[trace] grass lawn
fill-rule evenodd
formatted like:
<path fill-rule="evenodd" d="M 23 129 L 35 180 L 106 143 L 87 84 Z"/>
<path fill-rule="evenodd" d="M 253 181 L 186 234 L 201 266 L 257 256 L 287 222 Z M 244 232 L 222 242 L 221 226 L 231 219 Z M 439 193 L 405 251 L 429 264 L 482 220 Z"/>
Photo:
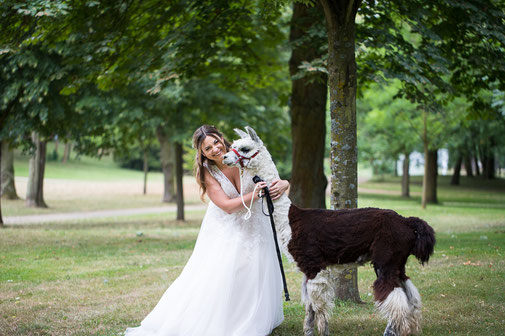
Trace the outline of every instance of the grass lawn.
<path fill-rule="evenodd" d="M 188 220 L 184 223 L 170 220 L 167 215 L 149 215 L 87 220 L 39 225 L 9 226 L 0 231 L 0 335 L 119 335 L 127 326 L 136 326 L 154 306 L 168 286 L 179 274 L 191 254 L 203 215 L 202 211 L 186 213 Z M 418 288 L 423 299 L 423 335 L 503 335 L 505 323 L 505 262 L 503 257 L 505 245 L 505 180 L 498 180 L 488 183 L 464 178 L 460 187 L 449 186 L 447 178 L 441 177 L 439 185 L 440 205 L 428 205 L 426 210 L 420 209 L 419 179 L 413 178 L 413 198 L 403 200 L 399 195 L 399 182 L 393 178 L 377 181 L 372 180 L 360 185 L 359 205 L 394 209 L 404 215 L 420 216 L 428 221 L 437 231 L 437 242 L 434 255 L 429 264 L 422 268 L 412 256 L 407 266 L 407 273 Z M 386 323 L 374 310 L 371 286 L 376 277 L 370 265 L 359 268 L 359 289 L 364 304 L 338 303 L 331 320 L 331 335 L 381 335 Z M 304 310 L 300 302 L 300 288 L 301 276 L 291 264 L 285 264 L 292 301 L 284 304 L 285 322 L 272 335 L 302 335 Z M 69 172 L 63 179 L 54 178 L 55 185 L 75 191 Z M 112 204 L 123 196 L 114 193 L 103 185 L 111 181 L 97 179 Z M 82 212 L 83 204 L 72 205 L 72 199 L 63 209 L 74 207 Z M 15 212 L 7 204 L 3 209 L 7 214 Z M 92 197 L 90 191 L 76 200 Z M 95 179 L 89 179 L 86 183 L 94 183 Z M 55 196 L 54 203 L 62 201 Z M 128 200 L 127 205 L 136 203 Z"/>

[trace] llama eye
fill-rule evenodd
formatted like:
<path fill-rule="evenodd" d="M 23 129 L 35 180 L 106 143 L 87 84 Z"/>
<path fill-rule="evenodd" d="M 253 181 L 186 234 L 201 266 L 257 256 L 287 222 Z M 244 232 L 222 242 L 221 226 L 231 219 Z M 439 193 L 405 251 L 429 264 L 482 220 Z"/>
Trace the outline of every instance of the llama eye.
<path fill-rule="evenodd" d="M 250 151 L 250 149 L 246 147 L 244 147 L 240 150 L 245 153 L 246 153 Z"/>

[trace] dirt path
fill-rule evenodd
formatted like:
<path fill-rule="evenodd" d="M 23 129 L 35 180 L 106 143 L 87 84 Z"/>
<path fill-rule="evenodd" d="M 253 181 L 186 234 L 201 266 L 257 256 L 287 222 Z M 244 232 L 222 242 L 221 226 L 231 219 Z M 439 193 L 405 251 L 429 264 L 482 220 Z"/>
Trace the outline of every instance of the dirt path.
<path fill-rule="evenodd" d="M 177 208 L 174 204 L 161 207 L 142 208 L 130 209 L 122 209 L 106 210 L 83 212 L 78 212 L 54 214 L 22 215 L 24 216 L 11 216 L 3 217 L 4 223 L 7 225 L 24 224 L 35 224 L 53 222 L 73 221 L 78 220 L 96 218 L 118 217 L 135 215 L 152 214 L 175 212 Z M 192 205 L 185 205 L 185 211 L 203 210 L 208 206 L 205 204 L 196 204 Z"/>
<path fill-rule="evenodd" d="M 96 182 L 90 181 L 51 179 L 45 179 L 47 195 L 54 199 L 70 199 L 78 197 L 92 197 L 96 195 L 96 191 L 100 190 L 102 194 L 113 195 L 119 194 L 124 197 L 124 195 L 137 194 L 141 187 L 140 181 L 114 181 L 108 182 L 100 181 Z M 171 204 L 165 206 L 138 208 L 117 209 L 44 214 L 13 216 L 4 216 L 3 218 L 5 225 L 35 224 L 55 222 L 75 221 L 96 218 L 121 217 L 138 215 L 168 213 L 176 211 L 176 206 Z M 190 178 L 185 191 L 185 199 L 198 199 L 199 195 L 197 185 Z M 186 211 L 199 210 L 206 210 L 207 204 L 192 204 L 184 206 Z M 161 184 L 156 182 L 151 182 L 149 189 L 152 194 L 162 194 Z M 16 177 L 16 182 L 18 189 L 22 191 L 26 189 L 26 178 L 22 177 Z M 358 184 L 366 182 L 369 178 L 360 176 L 359 175 Z M 328 186 L 326 192 L 329 196 L 330 186 L 330 181 L 328 181 Z M 360 189 L 360 191 L 367 192 L 375 192 L 370 190 Z M 20 195 L 23 199 L 24 195 L 21 191 Z"/>

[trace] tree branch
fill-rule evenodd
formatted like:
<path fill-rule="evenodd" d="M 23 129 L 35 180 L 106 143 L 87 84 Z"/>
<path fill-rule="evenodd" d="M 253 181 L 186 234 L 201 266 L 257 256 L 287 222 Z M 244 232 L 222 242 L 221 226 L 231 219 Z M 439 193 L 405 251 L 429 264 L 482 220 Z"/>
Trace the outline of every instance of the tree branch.
<path fill-rule="evenodd" d="M 331 29 L 333 25 L 332 14 L 331 6 L 328 0 L 320 0 L 320 2 L 323 8 L 325 14 L 327 26 L 328 28 L 326 29 L 330 30 Z"/>

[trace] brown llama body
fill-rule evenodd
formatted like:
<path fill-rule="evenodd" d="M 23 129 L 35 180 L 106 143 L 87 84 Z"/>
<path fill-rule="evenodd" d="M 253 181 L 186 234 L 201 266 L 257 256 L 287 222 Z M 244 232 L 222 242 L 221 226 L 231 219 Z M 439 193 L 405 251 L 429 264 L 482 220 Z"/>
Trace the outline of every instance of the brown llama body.
<path fill-rule="evenodd" d="M 373 208 L 343 209 L 339 210 L 309 209 L 302 209 L 291 204 L 288 215 L 292 233 L 288 248 L 290 253 L 296 261 L 297 265 L 309 280 L 315 278 L 318 273 L 330 265 L 356 263 L 361 264 L 370 261 L 375 268 L 378 278 L 374 285 L 376 300 L 382 301 L 394 287 L 399 287 L 403 281 L 408 279 L 405 273 L 405 265 L 410 254 L 416 255 L 424 264 L 432 253 L 435 242 L 434 231 L 427 223 L 416 217 L 405 218 L 392 210 Z"/>
<path fill-rule="evenodd" d="M 421 305 L 419 293 L 410 281 L 405 272 L 405 265 L 411 253 L 422 263 L 427 262 L 433 251 L 435 240 L 434 230 L 424 221 L 416 217 L 404 217 L 392 210 L 367 208 L 332 210 L 316 209 L 302 209 L 291 204 L 288 216 L 292 234 L 287 248 L 305 277 L 307 285 L 314 294 L 318 292 L 317 285 L 311 285 L 311 280 L 317 284 L 328 275 L 321 275 L 336 265 L 372 262 L 378 279 L 374 282 L 374 296 L 378 309 L 388 318 L 389 324 L 384 335 L 402 336 L 420 332 L 420 311 Z M 329 308 L 317 309 L 317 295 L 306 307 L 305 335 L 312 335 L 313 314 Z M 319 329 L 325 331 L 323 335 L 327 334 L 327 327 L 324 323 Z M 322 288 L 321 293 L 328 290 Z"/>

